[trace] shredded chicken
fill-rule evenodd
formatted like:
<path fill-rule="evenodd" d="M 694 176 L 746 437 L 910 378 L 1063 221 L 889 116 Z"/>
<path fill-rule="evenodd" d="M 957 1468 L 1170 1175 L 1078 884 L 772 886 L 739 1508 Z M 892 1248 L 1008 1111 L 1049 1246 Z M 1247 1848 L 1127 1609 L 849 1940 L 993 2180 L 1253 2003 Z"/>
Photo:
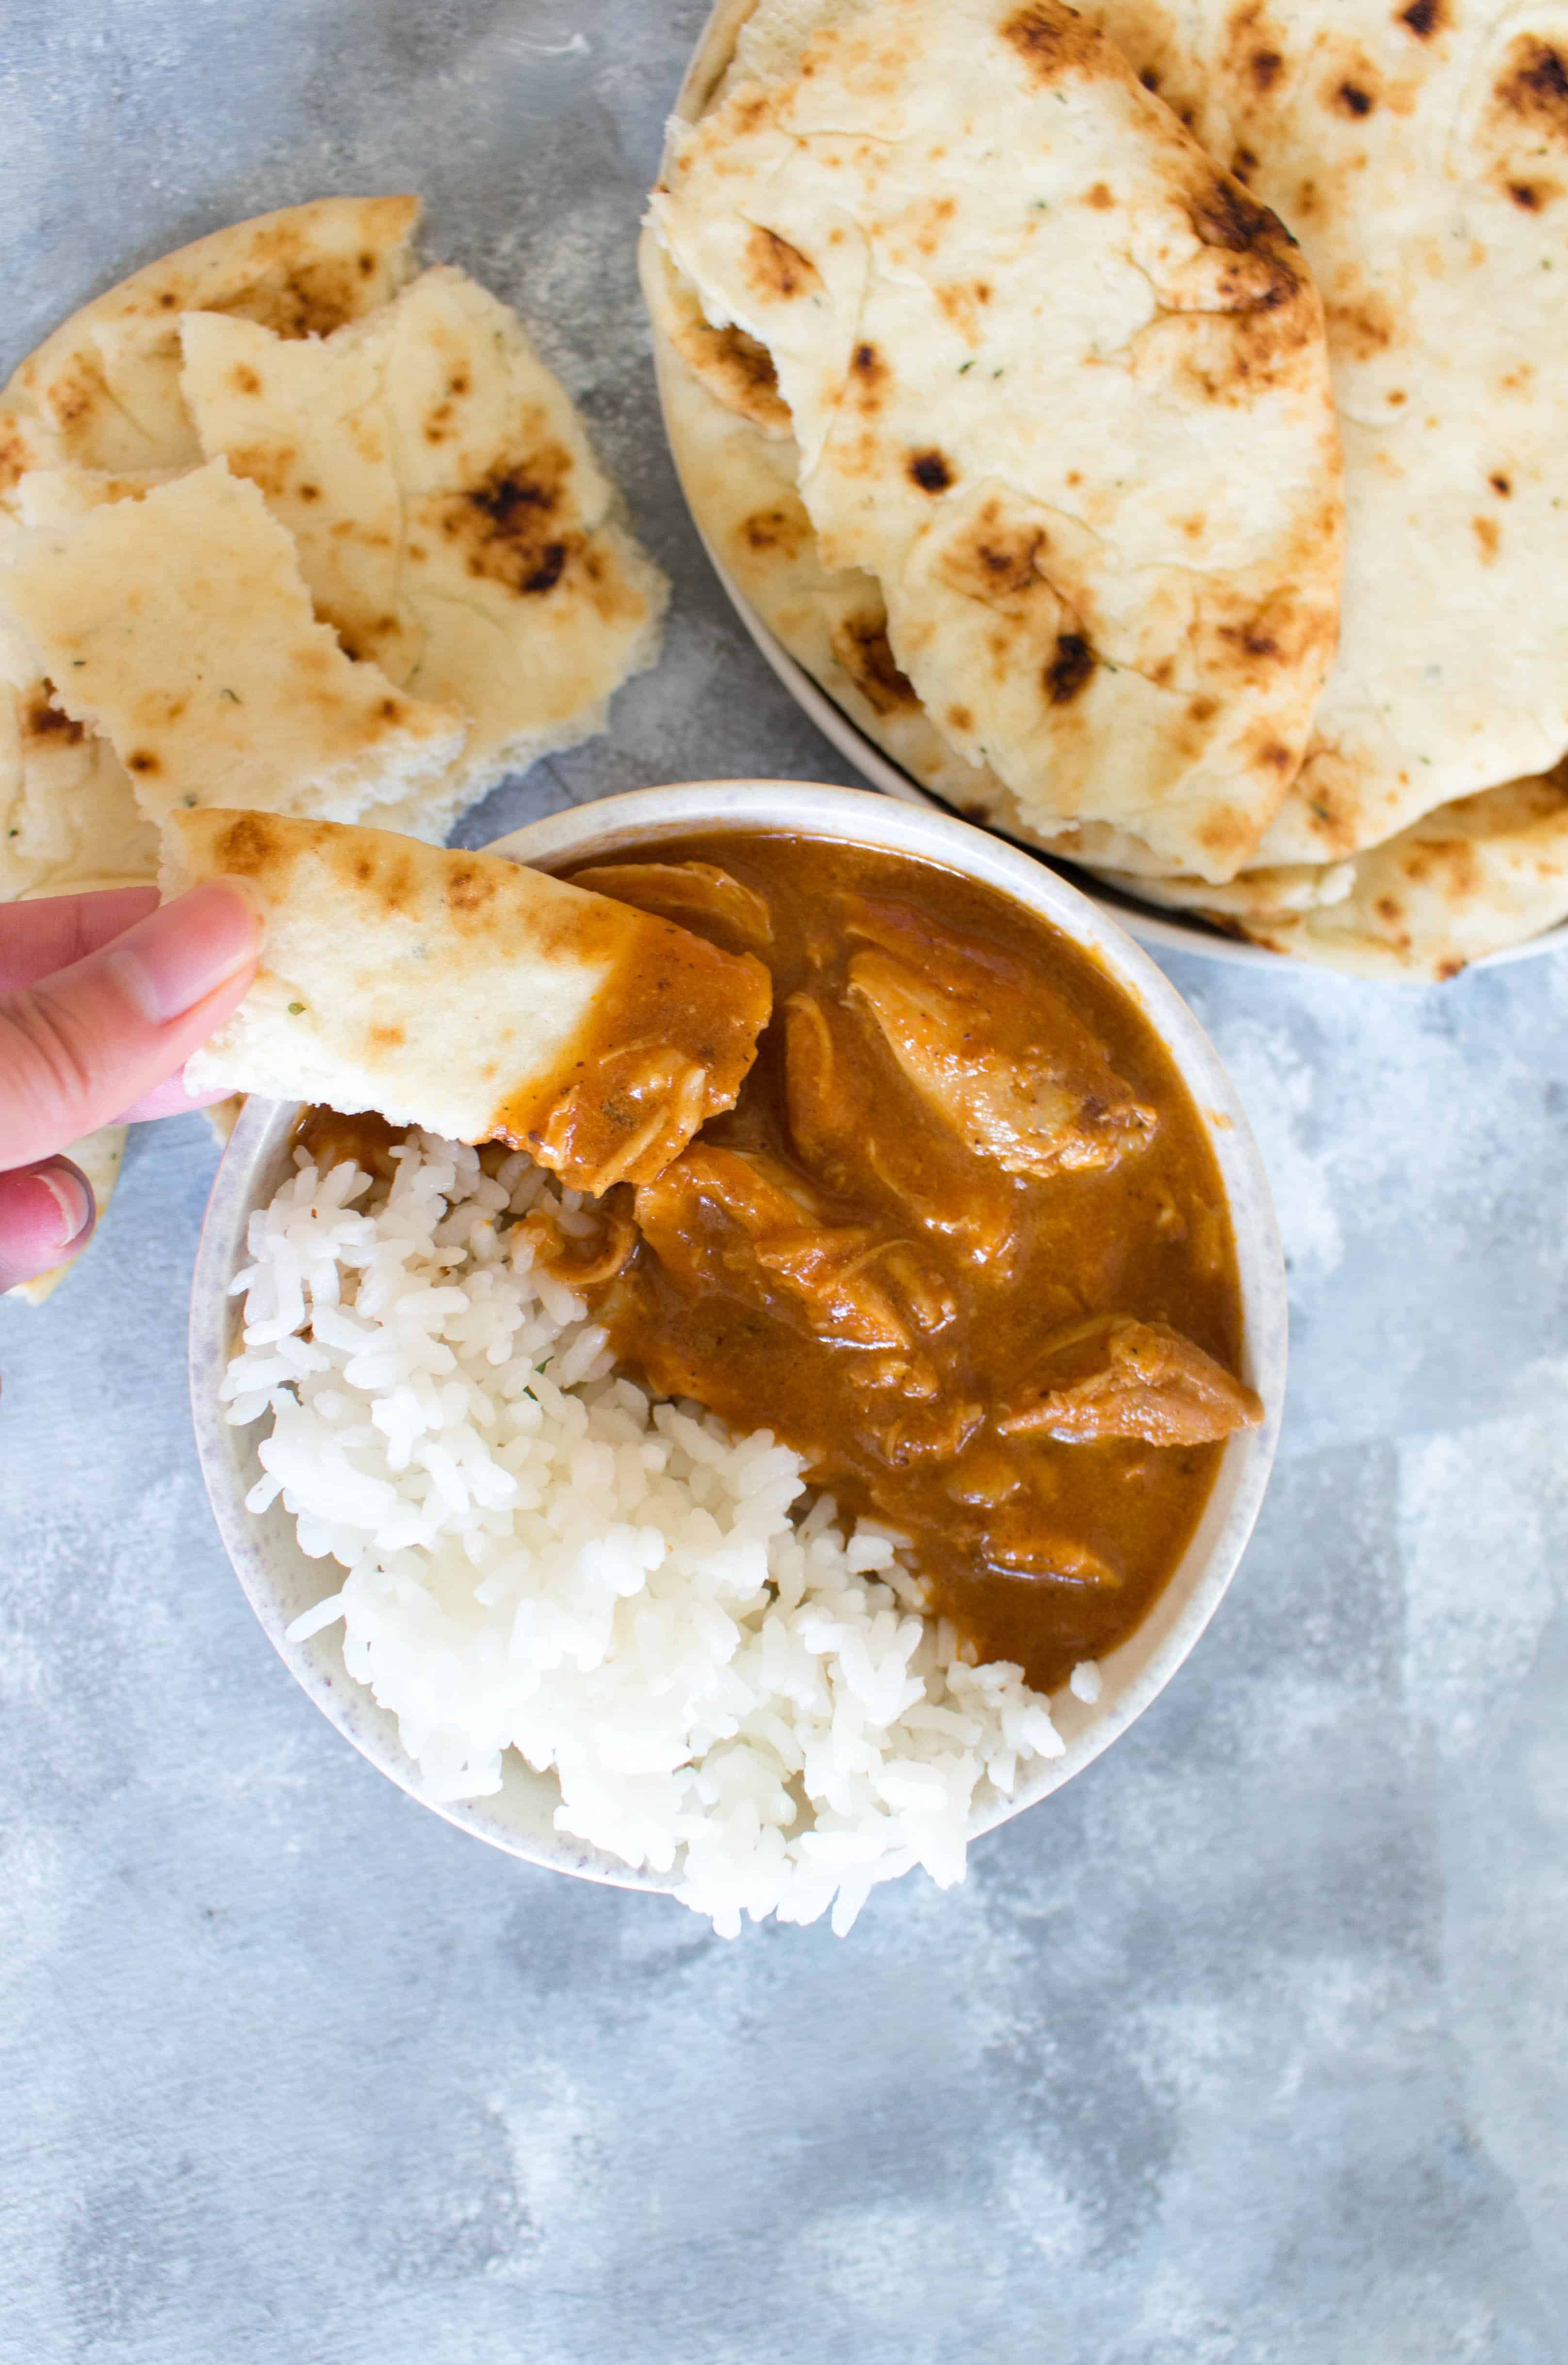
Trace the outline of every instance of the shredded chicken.
<path fill-rule="evenodd" d="M 994 1014 L 986 1010 L 978 992 L 934 966 L 924 977 L 891 953 L 871 950 L 856 955 L 849 967 L 849 993 L 868 1010 L 899 1067 L 929 1106 L 954 1129 L 970 1150 L 1013 1172 L 1041 1178 L 1114 1166 L 1126 1152 L 1145 1147 L 1157 1121 L 1114 1074 L 1087 1031 L 1080 1027 L 1071 1052 L 1028 1044 L 1016 1051 L 998 1044 Z"/>
<path fill-rule="evenodd" d="M 1201 1349 L 1167 1325 L 1117 1315 L 1079 1326 L 1047 1343 L 1037 1395 L 998 1417 L 997 1427 L 1006 1436 L 1046 1435 L 1069 1443 L 1137 1438 L 1159 1447 L 1215 1442 L 1239 1429 L 1260 1425 L 1263 1416 L 1259 1397 Z"/>
<path fill-rule="evenodd" d="M 557 1216 L 543 1207 L 532 1210 L 518 1228 L 538 1265 L 573 1290 L 584 1290 L 610 1283 L 625 1269 L 635 1250 L 638 1233 L 624 1193 L 616 1193 L 599 1204 L 584 1220 L 581 1233 L 566 1233 Z"/>
<path fill-rule="evenodd" d="M 913 1333 L 873 1270 L 883 1245 L 868 1226 L 832 1226 L 805 1182 L 764 1153 L 699 1145 L 689 1150 L 637 1193 L 634 1214 L 641 1232 L 676 1283 L 696 1289 L 719 1289 L 767 1303 L 780 1294 L 799 1307 L 813 1335 L 846 1345 L 911 1352 Z"/>
<path fill-rule="evenodd" d="M 773 940 L 772 916 L 766 898 L 717 865 L 696 860 L 671 863 L 651 862 L 594 865 L 574 874 L 574 883 L 689 927 L 697 927 L 715 940 L 739 949 L 763 953 Z"/>
<path fill-rule="evenodd" d="M 1022 1216 L 1014 1186 L 993 1167 L 979 1166 L 968 1157 L 934 1160 L 931 1142 L 920 1127 L 912 1127 L 867 1085 L 864 1048 L 857 1059 L 838 1039 L 839 1029 L 863 1028 L 847 1011 L 803 990 L 791 994 L 784 1005 L 786 1090 L 791 1138 L 812 1169 L 832 1187 L 864 1190 L 868 1171 L 918 1228 L 949 1242 L 975 1262 L 992 1269 L 1005 1269 Z"/>

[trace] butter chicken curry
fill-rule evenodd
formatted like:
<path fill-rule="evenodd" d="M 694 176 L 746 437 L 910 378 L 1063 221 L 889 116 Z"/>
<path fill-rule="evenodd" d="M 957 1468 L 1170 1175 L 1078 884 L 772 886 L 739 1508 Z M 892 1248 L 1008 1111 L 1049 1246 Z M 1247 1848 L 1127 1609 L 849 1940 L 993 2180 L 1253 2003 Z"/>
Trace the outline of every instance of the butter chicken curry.
<path fill-rule="evenodd" d="M 813 1482 L 905 1538 L 933 1613 L 947 1617 L 978 1658 L 1019 1662 L 1035 1687 L 1053 1690 L 1081 1660 L 1103 1655 L 1137 1628 L 1177 1564 L 1209 1494 L 1226 1436 L 1262 1418 L 1258 1398 L 1236 1378 L 1242 1322 L 1235 1254 L 1219 1173 L 1186 1088 L 1147 1020 L 1092 959 L 1011 900 L 932 865 L 832 841 L 727 832 L 577 869 L 576 883 L 676 923 L 771 972 L 773 1014 L 736 1100 L 653 1179 L 604 1190 L 590 1231 L 568 1238 L 541 1212 L 524 1219 L 539 1255 L 588 1301 L 623 1365 L 662 1396 L 694 1398 L 744 1431 L 767 1427 L 802 1455 Z M 385 1174 L 402 1128 L 318 1109 L 301 1133 L 323 1163 L 349 1154 Z"/>
<path fill-rule="evenodd" d="M 1021 1661 L 1032 1684 L 1047 1691 L 1136 1629 L 1176 1565 L 1209 1494 L 1225 1436 L 1262 1418 L 1258 1398 L 1235 1377 L 1242 1327 L 1235 1254 L 1218 1171 L 1192 1103 L 1168 1055 L 1134 1004 L 1087 956 L 1008 899 L 933 866 L 839 843 L 729 832 L 576 870 L 576 881 L 763 960 L 774 979 L 774 1014 L 737 1101 L 653 1181 L 607 1193 L 594 1238 L 539 1237 L 554 1270 L 586 1293 L 622 1362 L 662 1395 L 694 1398 L 745 1430 L 766 1426 L 802 1454 L 814 1482 L 906 1538 L 934 1612 L 948 1617 L 980 1658 Z"/>

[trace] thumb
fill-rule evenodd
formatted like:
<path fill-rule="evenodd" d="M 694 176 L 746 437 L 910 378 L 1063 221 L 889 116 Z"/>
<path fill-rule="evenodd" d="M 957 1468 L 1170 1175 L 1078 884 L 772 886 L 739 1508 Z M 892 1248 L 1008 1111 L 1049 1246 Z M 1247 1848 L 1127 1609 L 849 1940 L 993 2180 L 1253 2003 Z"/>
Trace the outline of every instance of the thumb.
<path fill-rule="evenodd" d="M 216 880 L 162 907 L 100 950 L 37 984 L 0 999 L 0 1169 L 46 1159 L 65 1144 L 111 1120 L 174 1072 L 240 1001 L 253 977 L 262 933 L 261 918 L 244 888 Z"/>

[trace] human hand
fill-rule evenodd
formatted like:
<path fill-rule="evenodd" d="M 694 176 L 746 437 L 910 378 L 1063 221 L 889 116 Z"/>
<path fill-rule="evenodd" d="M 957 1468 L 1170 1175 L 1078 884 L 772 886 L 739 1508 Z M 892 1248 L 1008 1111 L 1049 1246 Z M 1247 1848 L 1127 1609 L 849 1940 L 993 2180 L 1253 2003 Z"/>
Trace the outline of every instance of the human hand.
<path fill-rule="evenodd" d="M 259 914 L 243 888 L 215 880 L 161 907 L 151 885 L 10 904 L 0 910 L 0 1292 L 31 1278 L 84 1247 L 96 1217 L 92 1191 L 81 1171 L 58 1154 L 62 1146 L 106 1124 L 188 1110 L 221 1094 L 187 1095 L 180 1074 L 185 1061 L 242 998 L 254 974 L 262 931 Z"/>

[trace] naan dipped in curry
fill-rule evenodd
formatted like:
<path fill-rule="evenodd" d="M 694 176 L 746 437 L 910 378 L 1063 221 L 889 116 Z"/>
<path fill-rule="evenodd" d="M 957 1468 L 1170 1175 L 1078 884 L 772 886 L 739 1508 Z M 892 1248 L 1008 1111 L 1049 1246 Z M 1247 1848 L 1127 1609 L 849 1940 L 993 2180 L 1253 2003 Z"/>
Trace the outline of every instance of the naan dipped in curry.
<path fill-rule="evenodd" d="M 575 1188 L 594 1192 L 656 1177 L 710 1115 L 733 1104 L 771 1004 L 767 970 L 750 955 L 729 953 L 678 926 L 494 856 L 431 847 L 396 834 L 263 813 L 176 811 L 166 825 L 162 884 L 167 898 L 214 876 L 243 880 L 265 914 L 261 966 L 248 995 L 185 1068 L 190 1085 L 319 1102 L 469 1142 L 500 1140 L 528 1151 Z"/>

